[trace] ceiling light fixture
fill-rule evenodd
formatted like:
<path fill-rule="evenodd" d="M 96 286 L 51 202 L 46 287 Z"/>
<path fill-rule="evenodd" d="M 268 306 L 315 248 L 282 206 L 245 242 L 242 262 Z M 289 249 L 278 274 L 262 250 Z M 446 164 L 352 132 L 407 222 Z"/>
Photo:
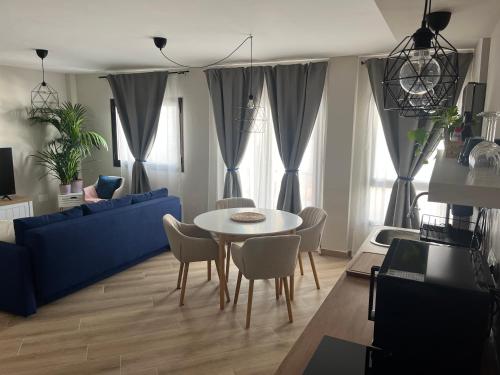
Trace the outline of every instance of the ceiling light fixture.
<path fill-rule="evenodd" d="M 413 35 L 405 37 L 389 55 L 386 60 L 383 83 L 384 89 L 384 108 L 388 110 L 398 110 L 403 117 L 425 117 L 433 115 L 437 110 L 451 105 L 456 94 L 456 88 L 458 80 L 458 53 L 455 47 L 444 38 L 440 33 L 449 23 L 451 13 L 443 11 L 431 13 L 431 0 L 426 0 L 421 26 Z"/>
<path fill-rule="evenodd" d="M 50 113 L 50 110 L 57 108 L 59 105 L 59 100 L 57 91 L 51 87 L 48 83 L 45 82 L 44 65 L 44 58 L 46 58 L 48 54 L 48 50 L 42 49 L 35 49 L 37 56 L 41 59 L 42 73 L 42 82 L 37 85 L 31 92 L 31 103 L 32 111 L 34 116 L 38 116 Z"/>

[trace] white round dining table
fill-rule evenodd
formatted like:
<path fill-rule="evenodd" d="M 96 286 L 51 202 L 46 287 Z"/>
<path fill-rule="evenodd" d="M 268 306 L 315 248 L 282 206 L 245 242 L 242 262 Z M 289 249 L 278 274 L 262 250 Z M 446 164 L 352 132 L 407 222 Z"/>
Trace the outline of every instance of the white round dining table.
<path fill-rule="evenodd" d="M 232 242 L 240 242 L 252 237 L 268 235 L 276 235 L 288 233 L 294 233 L 297 228 L 302 224 L 302 219 L 297 215 L 289 212 L 273 209 L 251 208 L 246 207 L 244 208 L 233 208 L 210 211 L 199 215 L 194 219 L 194 224 L 200 228 L 215 234 L 218 236 L 219 244 L 219 264 L 224 265 L 226 244 Z M 256 212 L 265 215 L 265 220 L 253 223 L 236 222 L 231 219 L 232 215 L 241 212 Z M 225 304 L 224 291 L 226 287 L 226 278 L 223 265 L 221 265 L 219 274 L 220 292 L 220 308 L 223 309 Z"/>

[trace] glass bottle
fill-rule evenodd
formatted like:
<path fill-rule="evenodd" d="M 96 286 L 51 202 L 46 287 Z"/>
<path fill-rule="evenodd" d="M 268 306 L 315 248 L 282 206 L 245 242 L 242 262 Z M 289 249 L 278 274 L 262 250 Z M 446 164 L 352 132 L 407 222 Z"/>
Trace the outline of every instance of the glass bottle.
<path fill-rule="evenodd" d="M 485 127 L 485 140 L 475 146 L 470 153 L 469 158 L 469 165 L 471 169 L 484 168 L 495 168 L 500 173 L 500 147 L 495 142 L 495 136 L 497 120 L 500 116 L 500 112 L 482 112 L 477 115 L 484 119 L 483 124 Z"/>

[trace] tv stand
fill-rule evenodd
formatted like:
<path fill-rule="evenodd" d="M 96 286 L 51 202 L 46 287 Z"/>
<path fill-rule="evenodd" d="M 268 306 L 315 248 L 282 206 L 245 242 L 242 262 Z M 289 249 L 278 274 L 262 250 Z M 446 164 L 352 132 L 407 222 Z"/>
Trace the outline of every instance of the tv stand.
<path fill-rule="evenodd" d="M 12 201 L 12 198 L 10 196 L 6 195 L 5 195 L 0 199 L 3 200 L 7 200 Z"/>
<path fill-rule="evenodd" d="M 12 220 L 18 218 L 33 216 L 33 203 L 30 197 L 24 197 L 17 195 L 12 197 L 6 196 L 0 198 L 0 219 L 5 219 Z"/>

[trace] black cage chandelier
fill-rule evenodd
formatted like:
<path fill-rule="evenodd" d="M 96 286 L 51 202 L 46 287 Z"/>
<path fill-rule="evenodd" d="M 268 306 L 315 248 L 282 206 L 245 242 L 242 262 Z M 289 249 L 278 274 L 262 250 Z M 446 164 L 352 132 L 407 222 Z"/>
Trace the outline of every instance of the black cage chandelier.
<path fill-rule="evenodd" d="M 458 53 L 455 47 L 444 38 L 440 33 L 448 24 L 451 16 L 450 12 L 431 12 L 431 0 L 426 0 L 423 18 L 421 26 L 413 35 L 405 37 L 386 59 L 383 84 L 384 90 L 384 108 L 388 110 L 398 110 L 403 117 L 425 117 L 435 115 L 436 111 L 452 105 L 456 94 L 456 89 L 459 76 L 458 65 Z"/>
<path fill-rule="evenodd" d="M 44 67 L 44 58 L 48 55 L 48 51 L 44 49 L 35 49 L 37 56 L 41 59 L 42 71 L 42 82 L 37 85 L 31 92 L 31 99 L 32 115 L 37 116 L 48 114 L 53 109 L 57 108 L 59 105 L 59 100 L 57 91 L 51 87 L 48 83 L 45 82 Z"/>

